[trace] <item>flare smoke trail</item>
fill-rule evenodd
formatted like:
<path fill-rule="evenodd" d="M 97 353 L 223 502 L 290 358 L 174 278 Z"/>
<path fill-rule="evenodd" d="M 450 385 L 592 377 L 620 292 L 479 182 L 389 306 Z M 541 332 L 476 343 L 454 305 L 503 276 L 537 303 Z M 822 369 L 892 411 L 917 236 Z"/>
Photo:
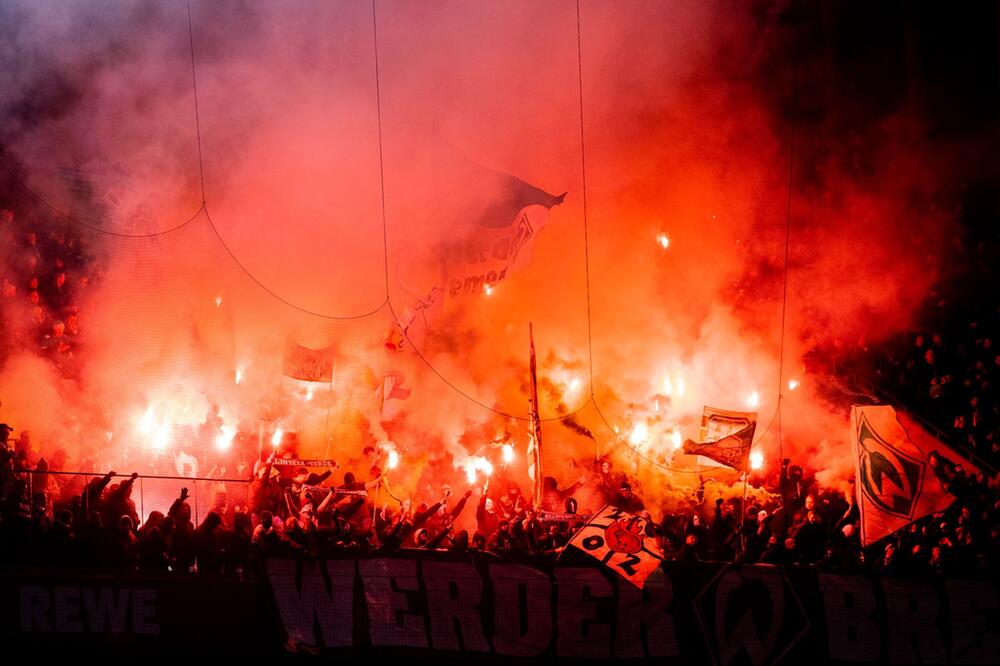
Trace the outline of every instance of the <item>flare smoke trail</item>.
<path fill-rule="evenodd" d="M 306 2 L 291 12 L 270 4 L 191 3 L 201 137 L 196 132 L 187 10 L 181 3 L 69 3 L 5 2 L 0 10 L 0 76 L 6 92 L 0 126 L 5 162 L 42 198 L 91 226 L 132 236 L 182 227 L 154 238 L 109 237 L 60 218 L 8 181 L 4 187 L 17 215 L 6 232 L 19 238 L 42 218 L 77 233 L 88 250 L 93 289 L 80 295 L 79 373 L 68 379 L 49 369 L 22 335 L 10 337 L 0 378 L 1 417 L 40 434 L 41 448 L 67 447 L 76 459 L 149 450 L 135 424 L 151 405 L 184 448 L 213 413 L 254 440 L 279 425 L 299 431 L 304 455 L 331 455 L 366 473 L 361 448 L 381 443 L 402 455 L 396 483 L 405 493 L 462 481 L 470 456 L 498 457 L 493 443 L 511 440 L 520 454 L 508 474 L 524 483 L 524 422 L 490 410 L 526 418 L 526 323 L 536 326 L 543 417 L 553 418 L 545 452 L 548 470 L 566 484 L 588 469 L 596 450 L 642 481 L 648 498 L 694 482 L 690 474 L 666 475 L 627 450 L 672 465 L 674 432 L 696 438 L 703 404 L 743 410 L 756 393 L 765 463 L 772 472 L 779 461 L 774 429 L 766 428 L 776 406 L 794 59 L 799 66 L 784 372 L 802 383 L 784 402 L 785 452 L 832 483 L 848 474 L 845 412 L 821 399 L 802 361 L 810 351 L 877 342 L 905 328 L 943 271 L 954 220 L 945 184 L 956 170 L 950 146 L 933 143 L 905 99 L 873 110 L 817 85 L 817 73 L 833 66 L 813 39 L 824 26 L 807 8 L 793 14 L 788 3 L 582 3 L 581 27 L 593 387 L 591 381 L 575 3 L 377 2 L 380 101 L 376 96 L 371 6 L 354 2 Z M 418 314 L 399 352 L 383 345 L 396 313 L 400 318 L 439 283 L 443 246 L 476 239 L 475 208 L 510 195 L 479 176 L 485 172 L 513 175 L 553 196 L 567 192 L 531 243 L 529 261 L 484 293 L 439 296 Z M 334 382 L 309 388 L 279 376 L 286 339 L 336 353 Z M 389 369 L 401 372 L 408 395 L 387 415 L 383 378 Z M 28 318 L 14 299 L 3 303 L 4 329 L 21 330 Z M 20 267 L 22 258 L 8 244 L 2 263 Z M 617 433 L 605 426 L 590 402 L 590 390 Z M 202 203 L 199 149 L 203 157 L 206 215 Z M 67 172 L 88 183 L 73 190 Z"/>

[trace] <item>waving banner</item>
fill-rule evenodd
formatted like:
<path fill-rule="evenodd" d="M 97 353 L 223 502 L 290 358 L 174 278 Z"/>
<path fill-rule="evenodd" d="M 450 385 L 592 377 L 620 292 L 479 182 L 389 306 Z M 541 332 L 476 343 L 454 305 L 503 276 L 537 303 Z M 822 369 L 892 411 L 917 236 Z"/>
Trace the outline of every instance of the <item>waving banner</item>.
<path fill-rule="evenodd" d="M 663 555 L 653 539 L 646 536 L 646 520 L 611 506 L 606 506 L 593 517 L 590 522 L 578 531 L 568 544 L 590 555 L 637 587 L 642 588 L 646 580 L 662 563 Z"/>
<path fill-rule="evenodd" d="M 854 406 L 851 413 L 853 453 L 855 461 L 857 502 L 860 512 L 861 537 L 864 545 L 872 543 L 924 516 L 945 510 L 955 499 L 941 478 L 949 466 L 953 471 L 957 462 L 968 473 L 979 473 L 979 469 L 889 406 Z"/>
<path fill-rule="evenodd" d="M 698 443 L 687 439 L 682 446 L 685 454 L 704 456 L 714 461 L 741 471 L 746 471 L 756 426 L 756 422 L 751 422 L 748 426 L 731 435 L 722 438 L 716 441 Z"/>

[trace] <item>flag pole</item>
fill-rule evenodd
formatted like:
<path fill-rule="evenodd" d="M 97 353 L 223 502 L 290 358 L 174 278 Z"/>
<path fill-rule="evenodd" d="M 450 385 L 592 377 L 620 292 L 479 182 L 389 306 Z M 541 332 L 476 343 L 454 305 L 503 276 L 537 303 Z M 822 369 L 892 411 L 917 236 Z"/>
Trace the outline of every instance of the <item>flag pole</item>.
<path fill-rule="evenodd" d="M 541 497 L 542 475 L 540 450 L 541 444 L 541 430 L 538 411 L 537 375 L 535 350 L 533 338 L 533 324 L 529 321 L 529 332 L 530 354 L 529 361 L 530 383 L 530 396 L 531 440 L 529 462 L 529 475 L 533 480 L 532 493 L 532 504 L 536 509 L 540 506 Z"/>
<path fill-rule="evenodd" d="M 742 559 L 745 555 L 746 543 L 746 537 L 744 529 L 747 510 L 746 502 L 747 492 L 747 484 L 749 473 L 749 458 L 745 466 L 743 476 L 743 486 L 741 508 L 740 535 L 740 556 Z"/>

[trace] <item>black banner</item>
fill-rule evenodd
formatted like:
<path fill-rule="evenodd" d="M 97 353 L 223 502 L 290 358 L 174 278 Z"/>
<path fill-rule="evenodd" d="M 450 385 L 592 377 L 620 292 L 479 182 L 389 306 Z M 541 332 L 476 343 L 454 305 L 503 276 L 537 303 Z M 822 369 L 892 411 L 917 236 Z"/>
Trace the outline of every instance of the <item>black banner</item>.
<path fill-rule="evenodd" d="M 37 642 L 58 638 L 99 644 L 190 645 L 215 641 L 260 650 L 285 650 L 331 655 L 365 652 L 422 656 L 602 659 L 615 658 L 713 664 L 836 663 L 996 663 L 1000 658 L 1000 601 L 996 580 L 894 578 L 758 565 L 666 564 L 638 588 L 586 557 L 549 566 L 499 559 L 487 554 L 466 555 L 410 550 L 390 557 L 313 560 L 274 559 L 267 562 L 265 580 L 244 582 L 189 575 L 111 577 L 33 574 L 0 576 L 3 639 Z"/>

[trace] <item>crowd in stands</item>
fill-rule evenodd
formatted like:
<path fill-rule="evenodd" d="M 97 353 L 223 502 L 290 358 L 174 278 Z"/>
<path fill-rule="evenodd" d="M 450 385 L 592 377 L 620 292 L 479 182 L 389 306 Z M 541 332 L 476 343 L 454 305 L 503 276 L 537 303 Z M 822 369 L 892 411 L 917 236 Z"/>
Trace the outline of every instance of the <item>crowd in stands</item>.
<path fill-rule="evenodd" d="M 997 380 L 1000 373 L 1000 352 L 995 343 L 1000 325 L 1000 301 L 993 286 L 1000 277 L 996 267 L 1000 265 L 1000 243 L 991 242 L 957 243 L 954 275 L 940 283 L 917 315 L 918 324 L 906 333 L 875 345 L 860 343 L 823 355 L 836 358 L 837 374 L 872 386 L 879 401 L 895 403 L 921 419 L 949 444 L 997 469 L 1000 465 L 1000 398 L 997 394 Z M 985 223 L 995 237 L 996 223 L 991 218 Z"/>
<path fill-rule="evenodd" d="M 73 227 L 42 216 L 28 220 L 16 219 L 13 211 L 0 208 L 0 310 L 4 323 L 0 328 L 0 362 L 8 349 L 34 349 L 39 355 L 49 359 L 64 376 L 74 376 L 78 371 L 81 295 L 90 288 L 89 267 L 91 263 L 83 243 Z"/>
<path fill-rule="evenodd" d="M 248 479 L 240 484 L 225 484 L 196 526 L 187 489 L 164 506 L 140 517 L 133 496 L 137 475 L 63 475 L 65 453 L 40 460 L 25 432 L 14 440 L 10 427 L 0 423 L 0 564 L 254 575 L 263 556 L 321 556 L 336 552 L 388 552 L 407 549 L 483 552 L 506 558 L 558 558 L 595 506 L 579 507 L 576 497 L 582 489 L 597 493 L 601 500 L 645 519 L 646 536 L 655 540 L 667 560 L 791 564 L 916 575 L 995 574 L 1000 566 L 1000 479 L 994 471 L 1000 462 L 1000 403 L 995 394 L 994 374 L 1000 373 L 1000 352 L 993 346 L 1000 315 L 992 294 L 980 293 L 923 320 L 941 324 L 870 349 L 863 347 L 839 371 L 864 375 L 885 395 L 936 427 L 951 445 L 975 455 L 985 473 L 975 475 L 943 459 L 935 469 L 956 499 L 948 510 L 920 519 L 886 539 L 862 549 L 857 509 L 843 492 L 818 486 L 810 472 L 785 459 L 765 501 L 715 498 L 703 487 L 682 506 L 646 506 L 628 477 L 613 470 L 610 461 L 598 461 L 590 476 L 564 488 L 547 476 L 537 505 L 513 482 L 498 482 L 458 493 L 443 487 L 437 497 L 376 502 L 385 486 L 381 471 L 374 465 L 366 481 L 347 471 L 336 485 L 328 472 L 319 474 L 272 459 L 259 461 L 253 469 L 231 466 Z M 41 220 L 29 224 L 0 209 L 0 309 L 6 323 L 0 327 L 0 349 L 35 348 L 66 376 L 73 376 L 78 356 L 80 296 L 90 283 L 86 252 L 70 228 Z M 985 261 L 975 282 L 988 292 L 992 266 Z"/>
<path fill-rule="evenodd" d="M 50 473 L 43 459 L 31 466 L 6 424 L 1 424 L 0 563 L 101 569 L 188 572 L 252 576 L 268 556 L 324 556 L 336 553 L 384 553 L 407 549 L 482 552 L 513 559 L 556 559 L 588 517 L 580 513 L 574 493 L 587 484 L 601 492 L 602 500 L 645 519 L 645 533 L 661 548 L 667 560 L 811 565 L 846 571 L 871 570 L 913 575 L 954 574 L 986 575 L 995 573 L 1000 559 L 1000 486 L 996 477 L 969 475 L 948 460 L 940 460 L 935 469 L 957 499 L 947 511 L 918 521 L 884 541 L 862 550 L 856 508 L 839 492 L 819 488 L 799 466 L 784 460 L 775 492 L 767 502 L 713 499 L 701 488 L 690 506 L 652 516 L 625 476 L 614 472 L 608 460 L 598 464 L 589 477 L 563 489 L 548 476 L 536 507 L 514 482 L 492 491 L 489 483 L 457 494 L 447 487 L 428 501 L 393 500 L 378 506 L 373 500 L 385 478 L 376 466 L 366 482 L 347 471 L 338 485 L 331 482 L 331 470 L 317 474 L 304 467 L 285 465 L 275 456 L 258 463 L 242 502 L 218 498 L 196 526 L 187 487 L 169 505 L 140 519 L 133 496 L 137 475 L 65 476 Z M 475 529 L 458 529 L 461 516 Z"/>
<path fill-rule="evenodd" d="M 994 387 L 994 376 L 1000 373 L 1000 350 L 995 349 L 991 332 L 995 327 L 977 318 L 969 320 L 949 334 L 938 332 L 915 332 L 908 336 L 908 344 L 890 345 L 879 351 L 874 377 L 885 392 L 925 419 L 953 444 L 971 453 L 995 467 L 1000 463 L 1000 408 Z"/>

